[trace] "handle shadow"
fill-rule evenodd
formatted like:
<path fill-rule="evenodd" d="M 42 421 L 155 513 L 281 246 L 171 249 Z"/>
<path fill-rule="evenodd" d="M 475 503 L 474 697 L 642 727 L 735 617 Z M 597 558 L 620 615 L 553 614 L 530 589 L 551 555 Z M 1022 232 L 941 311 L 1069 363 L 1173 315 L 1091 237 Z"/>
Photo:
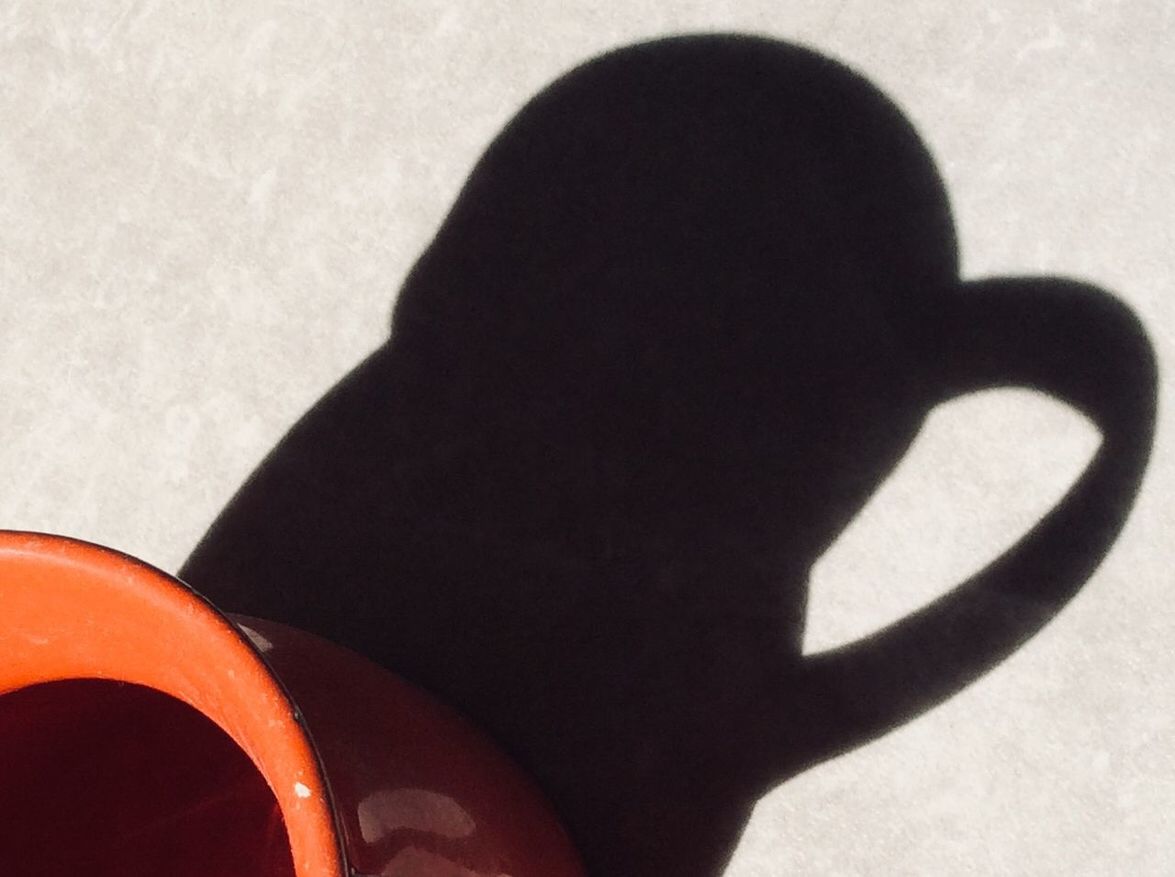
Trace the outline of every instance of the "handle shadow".
<path fill-rule="evenodd" d="M 787 741 L 786 772 L 792 773 L 865 744 L 948 699 L 1003 661 L 1045 626 L 1073 598 L 1098 567 L 1124 526 L 1147 464 L 1155 424 L 1156 366 L 1151 345 L 1132 311 L 1096 287 L 1071 281 L 1007 278 L 965 284 L 957 307 L 927 328 L 923 350 L 940 376 L 935 403 L 961 394 L 996 387 L 1020 386 L 1041 390 L 1089 415 L 1103 435 L 1094 459 L 1060 502 L 1000 558 L 932 603 L 867 638 L 806 659 L 795 683 L 800 698 L 788 700 L 787 710 L 801 710 L 799 739 Z"/>

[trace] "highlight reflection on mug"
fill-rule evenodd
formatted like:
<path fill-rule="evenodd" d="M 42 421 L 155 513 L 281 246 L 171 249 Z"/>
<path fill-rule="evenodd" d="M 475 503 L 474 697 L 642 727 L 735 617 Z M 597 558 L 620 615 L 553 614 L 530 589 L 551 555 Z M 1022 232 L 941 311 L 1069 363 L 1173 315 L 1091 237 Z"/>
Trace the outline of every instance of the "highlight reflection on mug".
<path fill-rule="evenodd" d="M 452 797 L 425 789 L 399 788 L 375 791 L 358 804 L 357 813 L 362 838 L 369 844 L 374 844 L 401 830 L 424 832 L 451 839 L 465 838 L 473 834 L 475 827 L 473 819 Z"/>

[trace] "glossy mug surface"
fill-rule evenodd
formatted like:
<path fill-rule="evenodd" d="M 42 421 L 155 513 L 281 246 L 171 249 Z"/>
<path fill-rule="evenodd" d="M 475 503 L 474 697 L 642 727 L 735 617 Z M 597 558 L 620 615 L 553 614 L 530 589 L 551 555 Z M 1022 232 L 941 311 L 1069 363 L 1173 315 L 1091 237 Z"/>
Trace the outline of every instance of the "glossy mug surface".
<path fill-rule="evenodd" d="M 411 686 L 345 649 L 279 623 L 222 614 L 178 580 L 117 552 L 66 538 L 2 531 L 0 538 L 0 774 L 0 872 L 5 874 L 184 875 L 323 877 L 394 874 L 445 877 L 578 877 L 582 872 L 572 846 L 541 796 L 510 762 L 462 718 Z"/>

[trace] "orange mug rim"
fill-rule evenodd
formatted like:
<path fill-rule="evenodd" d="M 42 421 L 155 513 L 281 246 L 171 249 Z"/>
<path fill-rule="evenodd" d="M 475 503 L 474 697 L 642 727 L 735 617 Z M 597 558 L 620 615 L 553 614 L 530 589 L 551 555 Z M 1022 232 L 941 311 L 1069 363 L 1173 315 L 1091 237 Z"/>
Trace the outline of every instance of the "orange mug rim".
<path fill-rule="evenodd" d="M 99 679 L 142 685 L 182 701 L 212 720 L 245 752 L 270 787 L 285 821 L 296 877 L 345 877 L 348 869 L 325 771 L 302 715 L 264 656 L 268 643 L 260 634 L 234 621 L 182 581 L 125 553 L 77 539 L 30 531 L 0 530 L 0 600 L 5 622 L 0 627 L 0 695 L 32 685 L 74 679 Z"/>

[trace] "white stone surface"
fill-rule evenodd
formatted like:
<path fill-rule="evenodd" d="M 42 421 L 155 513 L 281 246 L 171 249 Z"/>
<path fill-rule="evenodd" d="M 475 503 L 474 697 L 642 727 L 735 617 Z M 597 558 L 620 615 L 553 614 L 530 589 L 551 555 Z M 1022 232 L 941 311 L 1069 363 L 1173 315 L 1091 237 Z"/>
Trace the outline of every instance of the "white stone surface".
<path fill-rule="evenodd" d="M 698 29 L 751 31 L 802 42 L 855 66 L 893 97 L 920 129 L 945 174 L 956 214 L 966 275 L 1058 272 L 1102 283 L 1132 304 L 1150 330 L 1163 366 L 1161 421 L 1151 469 L 1127 531 L 1088 588 L 1036 640 L 962 695 L 879 742 L 800 776 L 762 800 L 728 873 L 734 877 L 785 874 L 1161 875 L 1175 872 L 1175 670 L 1174 492 L 1168 364 L 1175 349 L 1172 279 L 1175 274 L 1175 4 L 1160 0 L 960 4 L 945 0 L 536 2 L 349 2 L 0 0 L 0 526 L 60 532 L 112 545 L 174 570 L 233 491 L 299 414 L 384 337 L 394 292 L 455 196 L 480 150 L 527 98 L 580 60 L 638 39 Z M 1009 390 L 956 401 L 936 412 L 907 461 L 815 570 L 809 647 L 851 639 L 928 600 L 1012 542 L 1074 479 L 1098 442 L 1094 428 L 1060 404 Z"/>

